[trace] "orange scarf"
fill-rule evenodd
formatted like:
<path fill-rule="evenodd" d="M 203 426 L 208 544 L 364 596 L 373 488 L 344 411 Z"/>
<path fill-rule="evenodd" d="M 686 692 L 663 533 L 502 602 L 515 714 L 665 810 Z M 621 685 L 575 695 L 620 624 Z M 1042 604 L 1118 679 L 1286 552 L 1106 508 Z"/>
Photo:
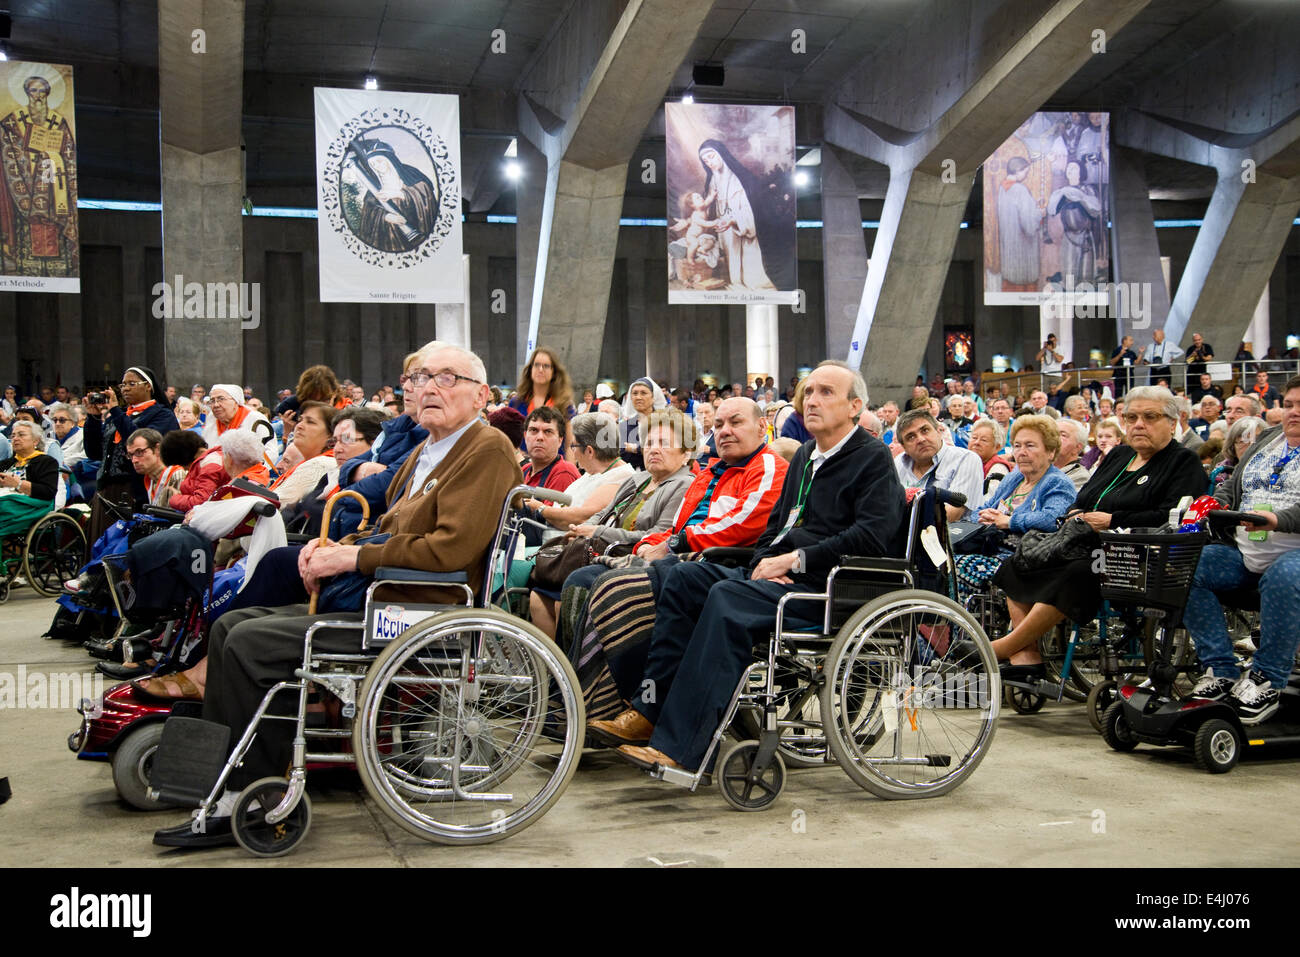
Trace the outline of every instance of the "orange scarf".
<path fill-rule="evenodd" d="M 151 504 L 161 504 L 154 501 L 155 492 L 166 486 L 170 480 L 180 468 L 179 466 L 167 466 L 161 472 L 159 478 L 155 480 L 148 476 L 143 476 L 148 499 Z"/>
<path fill-rule="evenodd" d="M 128 406 L 126 411 L 127 417 L 132 417 L 157 404 L 155 399 L 150 399 L 145 402 L 134 405 Z M 120 432 L 115 430 L 113 441 L 115 443 L 120 442 L 122 438 Z"/>
<path fill-rule="evenodd" d="M 247 417 L 249 413 L 248 407 L 241 405 L 229 423 L 223 426 L 218 420 L 217 424 L 217 432 L 218 436 L 222 435 L 226 431 L 230 429 L 237 429 Z"/>

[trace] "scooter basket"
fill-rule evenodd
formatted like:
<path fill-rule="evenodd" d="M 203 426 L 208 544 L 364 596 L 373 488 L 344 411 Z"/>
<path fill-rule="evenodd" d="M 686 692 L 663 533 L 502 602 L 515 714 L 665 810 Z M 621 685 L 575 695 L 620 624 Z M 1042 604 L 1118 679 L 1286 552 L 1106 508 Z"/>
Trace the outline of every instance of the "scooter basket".
<path fill-rule="evenodd" d="M 1124 533 L 1104 531 L 1099 533 L 1102 543 L 1101 596 L 1108 601 L 1135 603 L 1169 612 L 1181 612 L 1185 607 L 1194 574 L 1202 551 L 1209 538 L 1205 532 L 1161 533 L 1150 529 Z"/>

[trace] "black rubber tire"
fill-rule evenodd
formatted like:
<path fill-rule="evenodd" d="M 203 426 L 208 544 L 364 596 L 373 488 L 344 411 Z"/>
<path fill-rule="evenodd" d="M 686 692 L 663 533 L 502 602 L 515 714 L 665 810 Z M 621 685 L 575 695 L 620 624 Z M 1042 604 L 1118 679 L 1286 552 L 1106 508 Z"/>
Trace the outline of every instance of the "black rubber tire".
<path fill-rule="evenodd" d="M 269 858 L 283 856 L 291 851 L 306 837 L 311 825 L 311 803 L 305 792 L 297 804 L 284 820 L 275 825 L 266 824 L 263 813 L 278 804 L 289 786 L 287 779 L 267 776 L 246 787 L 240 794 L 231 817 L 231 827 L 238 844 L 255 857 Z M 255 801 L 261 806 L 250 811 L 250 806 Z"/>
<path fill-rule="evenodd" d="M 1101 734 L 1108 745 L 1117 752 L 1128 752 L 1134 750 L 1139 741 L 1134 737 L 1122 712 L 1124 702 L 1116 701 L 1107 708 L 1103 716 Z"/>
<path fill-rule="evenodd" d="M 785 785 L 786 772 L 782 754 L 778 751 L 773 753 L 771 763 L 753 783 L 748 779 L 759 749 L 759 741 L 743 741 L 732 746 L 719 760 L 715 770 L 718 787 L 728 804 L 740 811 L 760 811 L 770 807 L 780 795 Z"/>
<path fill-rule="evenodd" d="M 1239 731 L 1229 722 L 1219 718 L 1211 718 L 1203 723 L 1198 729 L 1193 743 L 1193 754 L 1197 766 L 1213 774 L 1222 774 L 1231 771 L 1238 763 L 1242 750 L 1242 741 Z"/>
<path fill-rule="evenodd" d="M 154 800 L 149 797 L 151 761 L 161 739 L 164 725 L 164 721 L 148 721 L 128 732 L 114 752 L 111 762 L 113 781 L 118 794 L 125 802 L 138 809 L 149 811 L 175 807 L 173 803 Z"/>

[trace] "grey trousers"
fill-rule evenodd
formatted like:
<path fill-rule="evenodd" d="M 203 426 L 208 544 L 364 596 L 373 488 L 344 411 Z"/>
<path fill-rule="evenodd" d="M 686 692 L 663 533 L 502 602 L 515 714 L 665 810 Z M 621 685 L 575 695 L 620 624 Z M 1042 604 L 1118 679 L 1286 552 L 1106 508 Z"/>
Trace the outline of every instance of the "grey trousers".
<path fill-rule="evenodd" d="M 277 607 L 255 607 L 229 611 L 216 621 L 209 636 L 207 684 L 204 699 L 203 718 L 230 727 L 232 749 L 244 732 L 268 689 L 281 681 L 292 680 L 294 670 L 302 666 L 304 639 L 308 626 L 319 620 L 362 621 L 361 613 L 334 612 L 308 616 L 306 604 Z M 264 776 L 284 776 L 291 760 L 294 724 L 287 721 L 263 721 L 241 767 L 234 770 L 226 786 L 238 790 Z M 329 653 L 356 653 L 361 651 L 362 634 L 361 630 L 320 630 L 313 637 L 313 650 Z M 297 694 L 287 690 L 278 693 L 267 714 L 296 715 Z"/>

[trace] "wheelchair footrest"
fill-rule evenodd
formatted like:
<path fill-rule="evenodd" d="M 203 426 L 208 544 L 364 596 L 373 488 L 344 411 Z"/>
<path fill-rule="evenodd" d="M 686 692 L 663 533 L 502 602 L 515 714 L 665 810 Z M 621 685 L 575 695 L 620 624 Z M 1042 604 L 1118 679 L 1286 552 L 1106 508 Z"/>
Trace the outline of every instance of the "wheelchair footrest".
<path fill-rule="evenodd" d="M 186 806 L 199 806 L 208 795 L 224 767 L 229 750 L 230 729 L 223 724 L 173 714 L 165 723 L 157 752 L 154 757 L 151 779 L 151 786 L 163 801 Z"/>

